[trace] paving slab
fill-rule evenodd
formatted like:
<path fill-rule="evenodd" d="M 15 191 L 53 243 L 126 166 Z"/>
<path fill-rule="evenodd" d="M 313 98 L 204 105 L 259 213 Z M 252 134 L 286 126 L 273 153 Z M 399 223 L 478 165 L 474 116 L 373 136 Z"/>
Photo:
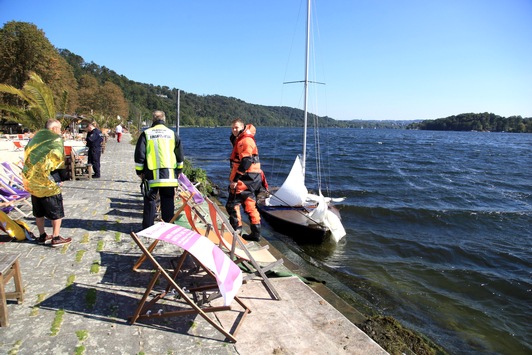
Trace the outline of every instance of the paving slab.
<path fill-rule="evenodd" d="M 4 242 L 0 244 L 0 253 L 21 253 L 20 261 L 25 295 L 23 304 L 8 301 L 9 326 L 0 328 L 0 354 L 264 354 L 386 354 L 382 348 L 297 277 L 271 279 L 283 300 L 272 300 L 260 281 L 250 281 L 242 286 L 238 296 L 251 309 L 236 336 L 237 343 L 227 343 L 223 335 L 200 316 L 195 315 L 167 318 L 154 318 L 130 324 L 129 319 L 133 315 L 153 273 L 147 261 L 137 273 L 130 269 L 141 253 L 128 234 L 140 230 L 142 218 L 142 199 L 140 193 L 140 181 L 134 171 L 133 154 L 134 146 L 129 144 L 130 136 L 125 134 L 121 143 L 110 140 L 102 157 L 101 179 L 64 181 L 63 190 L 66 217 L 62 226 L 62 236 L 74 238 L 70 245 L 59 248 L 38 245 L 30 242 Z M 165 243 L 158 243 L 156 255 L 163 266 L 170 268 L 172 262 L 182 251 L 178 247 Z M 240 306 L 233 301 L 234 311 L 217 312 L 210 315 L 228 330 L 235 321 Z M 37 235 L 34 218 L 25 219 Z M 162 282 L 155 290 L 165 289 Z M 47 231 L 51 233 L 51 225 L 47 222 Z M 213 305 L 222 301 L 215 299 Z"/>

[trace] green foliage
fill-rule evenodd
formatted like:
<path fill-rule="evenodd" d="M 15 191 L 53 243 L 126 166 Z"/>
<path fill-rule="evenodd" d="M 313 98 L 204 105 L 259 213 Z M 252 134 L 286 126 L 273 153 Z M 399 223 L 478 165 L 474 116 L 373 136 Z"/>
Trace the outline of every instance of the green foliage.
<path fill-rule="evenodd" d="M 48 84 L 52 92 L 57 107 L 61 107 L 60 101 L 64 91 L 68 91 L 70 97 L 68 110 L 72 110 L 76 104 L 76 95 L 77 83 L 72 72 L 72 68 L 58 52 L 45 36 L 44 32 L 31 23 L 12 21 L 6 23 L 0 30 L 0 83 L 20 89 L 28 79 L 30 72 L 34 72 L 40 76 L 44 82 Z M 21 106 L 22 102 L 16 97 L 8 97 L 0 94 L 0 100 L 6 105 Z"/>
<path fill-rule="evenodd" d="M 55 313 L 55 317 L 52 323 L 51 330 L 51 336 L 56 336 L 59 332 L 63 320 L 63 316 L 65 312 L 63 309 L 58 309 Z"/>
<path fill-rule="evenodd" d="M 195 186 L 197 184 L 198 190 L 204 195 L 213 195 L 213 187 L 212 183 L 208 179 L 206 171 L 200 168 L 194 168 L 189 160 L 185 159 L 184 164 L 183 172 Z"/>
<path fill-rule="evenodd" d="M 22 89 L 20 90 L 12 86 L 4 84 L 0 84 L 0 92 L 15 95 L 21 99 L 26 104 L 22 107 L 7 105 L 0 105 L 0 109 L 9 112 L 18 118 L 20 123 L 33 130 L 42 128 L 48 119 L 56 117 L 56 113 L 53 95 L 51 89 L 46 85 L 38 74 L 30 72 L 28 81 L 26 81 Z"/>
<path fill-rule="evenodd" d="M 85 299 L 87 307 L 91 309 L 95 306 L 97 298 L 97 290 L 93 288 L 89 289 L 88 289 L 85 296 Z"/>
<path fill-rule="evenodd" d="M 409 125 L 407 128 L 411 129 L 430 130 L 457 131 L 480 131 L 501 132 L 524 133 L 532 133 L 532 118 L 523 118 L 520 116 L 502 117 L 494 114 L 485 112 L 487 113 L 467 113 L 434 120 L 427 120 Z"/>

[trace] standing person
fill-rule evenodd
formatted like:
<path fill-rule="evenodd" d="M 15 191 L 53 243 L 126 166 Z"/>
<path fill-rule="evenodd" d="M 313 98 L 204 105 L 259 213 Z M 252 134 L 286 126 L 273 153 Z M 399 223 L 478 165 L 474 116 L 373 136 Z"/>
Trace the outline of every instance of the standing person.
<path fill-rule="evenodd" d="M 71 238 L 64 238 L 60 236 L 61 221 L 64 216 L 63 199 L 61 191 L 61 170 L 64 166 L 64 148 L 61 136 L 61 123 L 55 119 L 49 119 L 46 124 L 45 129 L 38 131 L 26 146 L 24 152 L 24 167 L 22 173 L 24 187 L 31 195 L 32 207 L 39 233 L 38 244 L 50 244 L 53 248 L 71 243 Z M 45 218 L 51 220 L 52 228 L 52 236 L 47 235 L 45 231 Z"/>
<path fill-rule="evenodd" d="M 153 112 L 153 124 L 140 135 L 136 145 L 134 158 L 136 172 L 139 177 L 147 182 L 149 190 L 144 197 L 144 206 L 142 228 L 145 229 L 154 224 L 157 194 L 160 196 L 161 216 L 165 222 L 169 222 L 172 218 L 174 214 L 174 205 L 175 189 L 178 185 L 178 178 L 183 168 L 184 162 L 184 156 L 180 138 L 176 133 L 165 125 L 166 116 L 163 111 L 157 110 Z"/>
<path fill-rule="evenodd" d="M 242 223 L 240 211 L 240 206 L 243 205 L 244 209 L 250 220 L 251 233 L 241 236 L 245 239 L 251 241 L 260 241 L 261 222 L 260 215 L 256 206 L 257 195 L 263 186 L 264 176 L 260 166 L 258 149 L 255 140 L 256 129 L 252 124 L 245 125 L 241 119 L 238 118 L 232 121 L 232 130 L 231 141 L 233 145 L 233 149 L 230 157 L 231 171 L 230 175 L 229 196 L 226 205 L 226 209 L 229 215 L 231 225 L 236 231 L 240 233 L 242 229 Z"/>
<path fill-rule="evenodd" d="M 115 131 L 115 132 L 117 136 L 117 142 L 120 143 L 122 135 L 123 129 L 120 123 L 116 126 Z"/>
<path fill-rule="evenodd" d="M 87 127 L 86 146 L 89 148 L 88 153 L 88 164 L 92 164 L 93 173 L 92 178 L 100 178 L 100 161 L 102 150 L 102 145 L 103 139 L 101 131 L 97 127 L 97 123 L 93 120 Z"/>

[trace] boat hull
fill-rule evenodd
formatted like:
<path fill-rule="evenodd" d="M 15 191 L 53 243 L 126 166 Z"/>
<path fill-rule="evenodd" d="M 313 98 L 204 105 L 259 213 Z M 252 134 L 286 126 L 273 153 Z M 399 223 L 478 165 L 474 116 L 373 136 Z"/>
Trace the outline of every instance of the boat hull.
<path fill-rule="evenodd" d="M 279 206 L 266 206 L 260 202 L 257 205 L 261 215 L 275 231 L 293 238 L 297 242 L 301 243 L 316 244 L 324 242 L 330 233 L 327 228 L 319 224 L 315 223 L 307 217 L 308 213 L 302 208 Z"/>

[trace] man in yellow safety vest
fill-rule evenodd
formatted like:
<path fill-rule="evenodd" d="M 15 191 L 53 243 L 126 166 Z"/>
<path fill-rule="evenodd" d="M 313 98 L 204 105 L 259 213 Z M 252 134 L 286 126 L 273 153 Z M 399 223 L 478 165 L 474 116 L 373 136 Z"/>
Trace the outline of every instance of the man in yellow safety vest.
<path fill-rule="evenodd" d="M 163 111 L 157 110 L 153 112 L 153 124 L 140 135 L 136 145 L 134 158 L 136 173 L 147 185 L 146 193 L 144 195 L 144 206 L 142 228 L 145 229 L 154 224 L 157 196 L 159 194 L 162 219 L 166 222 L 170 221 L 174 214 L 174 207 L 175 187 L 178 186 L 178 178 L 183 168 L 184 160 L 184 156 L 180 138 L 176 133 L 165 125 L 166 117 Z"/>

